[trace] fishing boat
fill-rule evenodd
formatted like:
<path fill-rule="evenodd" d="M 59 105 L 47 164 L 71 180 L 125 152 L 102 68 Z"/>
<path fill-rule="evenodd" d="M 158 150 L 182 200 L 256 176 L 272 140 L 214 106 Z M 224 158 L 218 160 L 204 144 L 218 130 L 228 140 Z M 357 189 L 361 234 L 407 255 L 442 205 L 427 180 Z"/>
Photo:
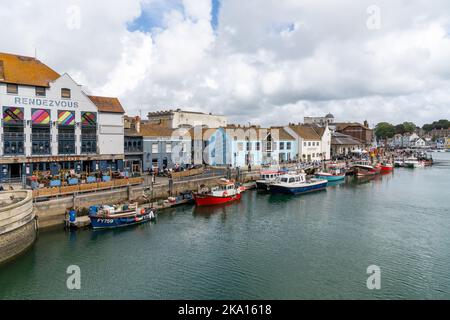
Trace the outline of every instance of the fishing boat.
<path fill-rule="evenodd" d="M 330 182 L 344 180 L 346 176 L 346 174 L 345 170 L 342 170 L 338 168 L 333 168 L 329 169 L 329 172 L 320 172 L 316 174 L 316 178 L 329 181 Z"/>
<path fill-rule="evenodd" d="M 400 168 L 398 167 L 404 167 L 405 165 L 404 160 L 402 159 L 398 159 L 394 160 L 394 167 Z"/>
<path fill-rule="evenodd" d="M 410 157 L 404 161 L 404 166 L 407 168 L 421 168 L 425 167 L 425 164 L 421 161 L 414 157 Z"/>
<path fill-rule="evenodd" d="M 260 179 L 256 181 L 256 185 L 258 190 L 267 190 L 269 184 L 273 182 L 280 176 L 284 173 L 278 170 L 265 170 L 260 172 Z"/>
<path fill-rule="evenodd" d="M 393 171 L 394 169 L 394 165 L 391 163 L 382 163 L 381 166 L 381 172 L 384 173 L 388 173 Z"/>
<path fill-rule="evenodd" d="M 361 177 L 372 176 L 380 173 L 381 171 L 381 167 L 379 166 L 375 167 L 371 165 L 369 161 L 358 161 L 353 164 L 354 169 L 357 176 L 357 177 Z"/>
<path fill-rule="evenodd" d="M 91 224 L 94 229 L 115 228 L 139 224 L 153 220 L 157 217 L 154 209 L 144 208 L 139 208 L 137 204 L 130 205 L 124 204 L 125 205 L 108 206 L 110 205 L 92 206 L 89 209 L 89 217 L 91 221 Z"/>
<path fill-rule="evenodd" d="M 217 205 L 239 200 L 241 199 L 241 191 L 239 187 L 237 187 L 233 181 L 225 179 L 221 179 L 219 185 L 215 187 L 210 190 L 205 189 L 198 193 L 194 193 L 194 198 L 197 206 L 208 206 Z"/>
<path fill-rule="evenodd" d="M 327 180 L 319 179 L 312 179 L 308 180 L 305 173 L 298 174 L 285 174 L 280 176 L 277 181 L 270 184 L 269 187 L 270 192 L 275 194 L 279 193 L 286 194 L 291 194 L 296 195 L 318 191 L 326 189 L 328 182 Z"/>

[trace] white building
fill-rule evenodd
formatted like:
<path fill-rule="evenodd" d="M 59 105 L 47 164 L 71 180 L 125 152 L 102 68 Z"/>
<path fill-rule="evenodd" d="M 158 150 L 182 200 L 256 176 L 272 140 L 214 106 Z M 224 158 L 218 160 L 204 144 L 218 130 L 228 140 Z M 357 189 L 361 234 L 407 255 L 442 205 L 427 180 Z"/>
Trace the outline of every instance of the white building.
<path fill-rule="evenodd" d="M 331 133 L 328 126 L 322 127 L 303 125 L 291 125 L 285 128 L 288 133 L 293 136 L 296 140 L 298 151 L 298 158 L 300 161 L 307 162 L 323 160 L 327 160 L 331 158 Z"/>
<path fill-rule="evenodd" d="M 77 171 L 121 170 L 123 166 L 124 150 L 123 108 L 116 98 L 90 96 L 67 74 L 60 75 L 49 67 L 34 58 L 2 53 L 0 53 L 0 99 L 2 124 L 0 128 L 1 139 L 0 148 L 0 179 L 5 180 L 32 175 L 34 171 L 50 171 L 56 175 L 60 169 L 73 169 Z"/>
<path fill-rule="evenodd" d="M 163 111 L 155 112 L 150 112 L 148 115 L 148 119 L 149 123 L 156 125 L 166 126 L 170 128 L 174 129 L 182 127 L 189 128 L 197 126 L 202 126 L 208 128 L 212 128 L 227 127 L 227 121 L 226 116 L 201 113 L 201 112 L 184 111 L 180 109 L 176 110 Z"/>

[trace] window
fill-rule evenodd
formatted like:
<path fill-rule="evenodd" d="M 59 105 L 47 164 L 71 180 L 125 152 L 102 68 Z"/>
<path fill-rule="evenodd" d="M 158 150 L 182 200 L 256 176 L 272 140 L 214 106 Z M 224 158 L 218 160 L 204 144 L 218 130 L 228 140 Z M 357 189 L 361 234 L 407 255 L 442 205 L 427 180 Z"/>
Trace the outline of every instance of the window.
<path fill-rule="evenodd" d="M 66 88 L 62 88 L 61 91 L 61 97 L 63 98 L 70 99 L 71 97 L 71 90 Z"/>
<path fill-rule="evenodd" d="M 284 150 L 285 144 L 284 142 L 280 142 L 280 150 Z"/>
<path fill-rule="evenodd" d="M 158 144 L 152 144 L 152 152 L 153 154 L 158 153 Z"/>
<path fill-rule="evenodd" d="M 7 93 L 10 94 L 18 94 L 18 85 L 16 84 L 7 84 Z"/>
<path fill-rule="evenodd" d="M 256 145 L 256 151 L 260 151 L 260 142 L 257 142 Z"/>
<path fill-rule="evenodd" d="M 307 143 L 305 141 L 304 144 L 305 148 L 307 145 Z"/>
<path fill-rule="evenodd" d="M 252 150 L 252 146 L 250 142 L 247 142 L 247 146 L 245 147 L 247 147 L 247 151 L 251 151 Z"/>
<path fill-rule="evenodd" d="M 311 142 L 308 142 L 308 146 L 311 146 Z"/>
<path fill-rule="evenodd" d="M 46 88 L 44 87 L 35 87 L 35 92 L 36 96 L 43 97 L 47 96 L 46 95 Z"/>
<path fill-rule="evenodd" d="M 172 144 L 170 143 L 166 143 L 166 153 L 171 153 L 172 151 Z"/>
<path fill-rule="evenodd" d="M 291 150 L 291 142 L 287 142 L 287 147 L 286 145 L 287 149 L 287 150 Z"/>

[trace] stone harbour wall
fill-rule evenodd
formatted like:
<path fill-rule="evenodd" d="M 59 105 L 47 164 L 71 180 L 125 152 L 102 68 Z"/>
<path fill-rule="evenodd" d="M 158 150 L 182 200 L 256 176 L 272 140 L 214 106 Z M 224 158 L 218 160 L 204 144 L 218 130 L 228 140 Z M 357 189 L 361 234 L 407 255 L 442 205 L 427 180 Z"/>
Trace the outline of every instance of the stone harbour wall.
<path fill-rule="evenodd" d="M 35 241 L 37 233 L 37 226 L 33 206 L 32 192 L 28 191 L 9 191 L 0 193 L 0 264 L 9 261 L 27 250 Z"/>

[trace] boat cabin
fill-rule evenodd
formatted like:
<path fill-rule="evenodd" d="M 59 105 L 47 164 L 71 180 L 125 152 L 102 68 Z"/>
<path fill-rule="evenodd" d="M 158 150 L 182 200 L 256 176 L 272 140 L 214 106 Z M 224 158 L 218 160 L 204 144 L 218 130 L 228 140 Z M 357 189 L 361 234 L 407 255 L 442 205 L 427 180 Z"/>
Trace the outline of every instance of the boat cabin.
<path fill-rule="evenodd" d="M 279 177 L 279 182 L 284 183 L 292 184 L 293 183 L 301 183 L 306 182 L 306 174 L 286 174 L 288 175 L 283 175 Z"/>

